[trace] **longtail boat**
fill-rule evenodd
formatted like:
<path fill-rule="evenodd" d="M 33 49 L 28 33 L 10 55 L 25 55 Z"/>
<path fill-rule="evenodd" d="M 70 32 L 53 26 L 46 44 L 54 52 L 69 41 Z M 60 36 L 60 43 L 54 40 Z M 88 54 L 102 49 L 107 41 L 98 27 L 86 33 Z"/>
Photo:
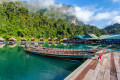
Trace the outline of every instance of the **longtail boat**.
<path fill-rule="evenodd" d="M 85 59 L 90 58 L 95 56 L 97 51 L 103 50 L 105 48 L 96 49 L 61 49 L 53 48 L 39 47 L 36 48 L 34 47 L 29 48 L 31 47 L 27 48 L 25 48 L 25 52 L 26 50 L 27 52 L 39 55 L 43 56 L 52 57 L 64 59 L 79 60 L 84 58 Z M 104 47 L 106 48 L 108 47 Z"/>

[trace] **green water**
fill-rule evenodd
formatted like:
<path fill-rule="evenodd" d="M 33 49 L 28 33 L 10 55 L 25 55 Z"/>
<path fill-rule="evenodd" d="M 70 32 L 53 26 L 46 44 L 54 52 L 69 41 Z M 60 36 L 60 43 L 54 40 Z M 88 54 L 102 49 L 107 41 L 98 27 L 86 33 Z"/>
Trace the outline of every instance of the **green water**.
<path fill-rule="evenodd" d="M 19 44 L 15 45 L 6 45 L 0 44 L 0 80 L 62 80 L 74 70 L 81 64 L 85 61 L 83 60 L 79 62 L 73 62 L 60 59 L 44 57 L 40 56 L 33 55 L 26 52 L 24 50 Z"/>
<path fill-rule="evenodd" d="M 62 48 L 67 49 L 87 49 L 100 48 L 108 46 L 109 45 L 104 45 L 90 44 L 68 44 L 64 43 L 56 44 L 49 44 L 45 43 L 39 46 L 41 46 L 51 48 L 60 48 L 64 49 Z"/>

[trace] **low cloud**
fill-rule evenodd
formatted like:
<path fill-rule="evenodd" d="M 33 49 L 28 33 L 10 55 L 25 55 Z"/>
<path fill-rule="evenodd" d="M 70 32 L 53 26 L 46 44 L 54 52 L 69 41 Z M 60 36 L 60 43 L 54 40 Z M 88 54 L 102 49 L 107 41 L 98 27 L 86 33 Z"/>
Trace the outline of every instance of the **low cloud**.
<path fill-rule="evenodd" d="M 28 0 L 28 4 L 33 6 L 36 7 L 44 8 L 48 8 L 52 5 L 55 5 L 55 1 L 53 0 L 33 0 L 35 1 L 31 0 Z"/>
<path fill-rule="evenodd" d="M 116 16 L 114 17 L 113 18 L 113 19 L 106 24 L 108 25 L 112 25 L 116 23 L 120 23 L 120 16 Z"/>
<path fill-rule="evenodd" d="M 76 6 L 72 7 L 67 10 L 67 14 L 72 15 L 70 16 L 74 16 L 79 20 L 84 22 L 88 22 L 91 21 L 92 16 L 94 15 L 94 11 L 91 11 L 82 7 L 81 7 Z"/>
<path fill-rule="evenodd" d="M 102 11 L 104 12 L 99 12 L 95 10 L 91 10 L 88 8 L 75 6 L 71 8 L 69 8 L 67 12 L 69 13 L 66 13 L 72 16 L 75 16 L 78 20 L 83 22 L 86 23 L 92 23 L 97 22 L 102 20 L 106 20 L 110 21 L 111 20 L 115 17 L 119 15 L 119 12 L 117 11 L 112 11 L 106 12 Z"/>

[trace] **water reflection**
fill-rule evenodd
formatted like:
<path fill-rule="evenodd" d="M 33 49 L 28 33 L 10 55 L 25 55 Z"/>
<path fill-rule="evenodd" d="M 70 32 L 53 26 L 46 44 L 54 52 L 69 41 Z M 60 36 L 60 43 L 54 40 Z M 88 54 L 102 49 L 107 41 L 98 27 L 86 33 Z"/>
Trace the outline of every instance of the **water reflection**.
<path fill-rule="evenodd" d="M 15 47 L 17 44 L 18 43 L 8 43 L 8 46 L 11 48 Z"/>
<path fill-rule="evenodd" d="M 29 55 L 38 59 L 45 62 L 45 63 L 49 63 L 58 67 L 60 67 L 70 71 L 72 71 L 85 61 L 86 60 L 82 60 L 78 62 L 76 62 L 68 61 L 56 58 L 52 58 L 48 57 L 40 56 L 33 54 L 27 53 L 26 56 L 28 59 L 28 55 Z M 74 65 L 73 66 L 73 64 L 74 64 Z M 68 68 L 68 66 L 69 66 L 69 67 Z"/>
<path fill-rule="evenodd" d="M 3 48 L 5 45 L 5 43 L 0 43 L 0 48 Z"/>
<path fill-rule="evenodd" d="M 77 67 L 81 64 L 79 63 L 77 63 L 63 60 L 59 59 L 48 58 L 46 57 L 38 56 L 30 54 L 24 51 L 24 49 L 18 44 L 19 45 L 13 44 L 17 46 L 15 46 L 12 48 L 8 47 L 11 45 L 6 45 L 2 48 L 0 48 L 0 80 L 62 80 L 68 75 Z"/>

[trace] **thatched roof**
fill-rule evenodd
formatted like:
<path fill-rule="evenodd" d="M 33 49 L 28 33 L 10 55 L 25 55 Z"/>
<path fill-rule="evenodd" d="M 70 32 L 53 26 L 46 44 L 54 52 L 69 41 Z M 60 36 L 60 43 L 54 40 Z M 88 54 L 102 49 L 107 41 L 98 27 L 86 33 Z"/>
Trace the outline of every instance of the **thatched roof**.
<path fill-rule="evenodd" d="M 36 38 L 32 38 L 30 39 L 34 39 Z"/>
<path fill-rule="evenodd" d="M 67 40 L 69 38 L 64 38 L 61 40 Z"/>
<path fill-rule="evenodd" d="M 54 38 L 54 40 L 58 40 L 58 38 Z"/>
<path fill-rule="evenodd" d="M 43 41 L 45 39 L 41 38 L 40 37 L 40 41 Z"/>
<path fill-rule="evenodd" d="M 5 40 L 1 37 L 0 36 L 0 40 L 4 41 Z"/>
<path fill-rule="evenodd" d="M 48 38 L 48 41 L 52 41 L 52 39 L 50 38 Z"/>
<path fill-rule="evenodd" d="M 13 37 L 12 37 L 7 40 L 12 40 L 16 41 L 17 40 Z"/>
<path fill-rule="evenodd" d="M 21 40 L 25 40 L 27 39 L 23 37 L 22 39 L 21 37 Z"/>
<path fill-rule="evenodd" d="M 50 39 L 52 38 L 47 38 Z"/>
<path fill-rule="evenodd" d="M 44 38 L 40 38 L 40 40 L 42 39 Z"/>
<path fill-rule="evenodd" d="M 29 40 L 34 41 L 35 41 L 35 38 L 32 38 Z"/>

